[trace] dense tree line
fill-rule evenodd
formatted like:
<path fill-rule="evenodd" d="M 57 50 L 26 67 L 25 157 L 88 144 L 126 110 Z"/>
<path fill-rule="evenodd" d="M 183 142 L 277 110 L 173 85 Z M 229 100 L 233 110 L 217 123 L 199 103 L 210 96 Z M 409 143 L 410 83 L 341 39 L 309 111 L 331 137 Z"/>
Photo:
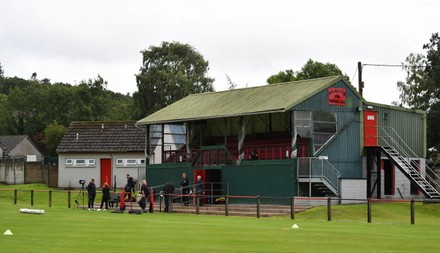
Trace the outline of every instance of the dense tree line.
<path fill-rule="evenodd" d="M 6 77 L 0 64 L 0 135 L 28 135 L 45 155 L 55 155 L 56 148 L 66 129 L 72 121 L 122 120 L 135 119 L 136 111 L 132 96 L 113 92 L 106 89 L 106 82 L 99 74 L 96 78 L 82 81 L 77 85 L 73 85 L 65 83 L 51 83 L 49 79 L 37 80 L 35 72 L 29 80 L 17 77 Z"/>
<path fill-rule="evenodd" d="M 440 149 L 440 130 L 439 126 L 440 122 L 440 37 L 438 33 L 433 33 L 428 43 L 423 45 L 423 49 L 426 50 L 426 54 L 419 54 L 411 53 L 406 59 L 403 65 L 406 72 L 407 76 L 405 81 L 398 82 L 398 87 L 401 93 L 400 98 L 403 105 L 407 105 L 413 108 L 425 110 L 427 111 L 427 141 L 429 150 L 436 154 Z"/>

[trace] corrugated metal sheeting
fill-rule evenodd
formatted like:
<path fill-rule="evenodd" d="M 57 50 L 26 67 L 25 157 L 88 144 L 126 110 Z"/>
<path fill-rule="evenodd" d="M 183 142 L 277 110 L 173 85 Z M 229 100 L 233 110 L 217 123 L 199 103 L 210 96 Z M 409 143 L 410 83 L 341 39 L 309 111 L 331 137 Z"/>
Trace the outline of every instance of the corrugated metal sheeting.
<path fill-rule="evenodd" d="M 377 112 L 377 116 L 378 126 L 385 128 L 388 132 L 392 133 L 394 130 L 418 157 L 426 157 L 426 113 L 420 110 L 413 110 L 372 103 L 368 103 L 368 105 L 373 106 L 372 110 Z M 379 145 L 384 143 L 379 140 Z M 411 153 L 408 149 L 407 153 Z"/>

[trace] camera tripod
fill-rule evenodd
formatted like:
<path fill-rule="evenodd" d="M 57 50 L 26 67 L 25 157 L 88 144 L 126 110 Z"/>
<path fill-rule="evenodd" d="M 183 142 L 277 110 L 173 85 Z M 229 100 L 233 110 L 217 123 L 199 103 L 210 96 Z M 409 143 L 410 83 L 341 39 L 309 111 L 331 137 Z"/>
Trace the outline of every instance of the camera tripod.
<path fill-rule="evenodd" d="M 75 206 L 77 210 L 78 209 L 79 203 L 78 199 L 79 200 L 81 197 L 82 201 L 82 208 L 85 209 L 84 197 L 85 193 L 84 188 L 84 183 L 82 183 L 82 186 L 80 192 L 78 194 L 76 200 L 75 198 L 75 203 L 74 208 L 75 210 Z"/>

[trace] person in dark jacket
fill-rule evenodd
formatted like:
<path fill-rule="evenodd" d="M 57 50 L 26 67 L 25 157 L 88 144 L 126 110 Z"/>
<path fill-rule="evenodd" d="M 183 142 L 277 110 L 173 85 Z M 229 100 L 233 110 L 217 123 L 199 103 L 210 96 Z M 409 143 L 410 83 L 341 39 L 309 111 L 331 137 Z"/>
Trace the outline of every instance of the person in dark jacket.
<path fill-rule="evenodd" d="M 105 209 L 103 210 L 107 210 L 108 209 L 108 205 L 110 198 L 110 188 L 107 182 L 105 182 L 102 189 L 102 198 L 101 202 L 100 209 L 102 209 L 105 202 Z"/>
<path fill-rule="evenodd" d="M 199 204 L 201 207 L 202 203 L 202 196 L 204 193 L 204 183 L 201 176 L 197 176 L 197 180 L 195 188 L 195 192 L 198 197 L 199 201 Z"/>
<path fill-rule="evenodd" d="M 189 193 L 189 181 L 187 176 L 186 173 L 183 173 L 182 175 L 182 179 L 180 183 L 181 189 L 182 194 L 185 195 Z M 189 197 L 187 196 L 183 196 L 182 198 L 182 202 L 183 202 L 185 206 L 188 206 L 189 204 L 189 200 L 188 202 Z"/>
<path fill-rule="evenodd" d="M 146 179 L 142 180 L 141 191 L 142 197 L 139 202 L 140 207 L 142 208 L 143 212 L 147 212 L 146 208 L 148 200 L 149 200 L 150 192 L 150 191 L 147 184 Z"/>
<path fill-rule="evenodd" d="M 126 174 L 127 182 L 127 183 L 124 188 L 125 192 L 124 200 L 128 195 L 129 200 L 130 202 L 130 197 L 132 196 L 131 192 L 134 192 L 135 185 L 133 177 L 132 177 L 128 174 Z"/>
<path fill-rule="evenodd" d="M 86 189 L 88 193 L 88 209 L 90 210 L 94 208 L 94 202 L 96 194 L 96 192 L 95 179 L 94 181 L 93 177 L 87 186 Z"/>
<path fill-rule="evenodd" d="M 170 198 L 169 194 L 173 194 L 175 189 L 174 186 L 174 185 L 169 179 L 164 185 L 163 189 L 164 199 L 165 204 L 164 202 L 165 209 L 164 207 L 164 212 L 169 212 L 169 204 Z"/>

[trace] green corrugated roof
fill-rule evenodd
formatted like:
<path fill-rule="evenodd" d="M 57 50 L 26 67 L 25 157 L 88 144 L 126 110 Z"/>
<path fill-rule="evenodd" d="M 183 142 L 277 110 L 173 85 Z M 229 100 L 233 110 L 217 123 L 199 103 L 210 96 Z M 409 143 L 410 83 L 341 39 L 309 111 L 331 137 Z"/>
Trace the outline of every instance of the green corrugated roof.
<path fill-rule="evenodd" d="M 150 124 L 156 124 L 218 118 L 247 115 L 286 111 L 331 85 L 343 79 L 341 75 L 322 78 L 314 79 L 283 83 L 254 87 L 215 92 L 192 94 L 138 121 L 137 125 Z"/>

